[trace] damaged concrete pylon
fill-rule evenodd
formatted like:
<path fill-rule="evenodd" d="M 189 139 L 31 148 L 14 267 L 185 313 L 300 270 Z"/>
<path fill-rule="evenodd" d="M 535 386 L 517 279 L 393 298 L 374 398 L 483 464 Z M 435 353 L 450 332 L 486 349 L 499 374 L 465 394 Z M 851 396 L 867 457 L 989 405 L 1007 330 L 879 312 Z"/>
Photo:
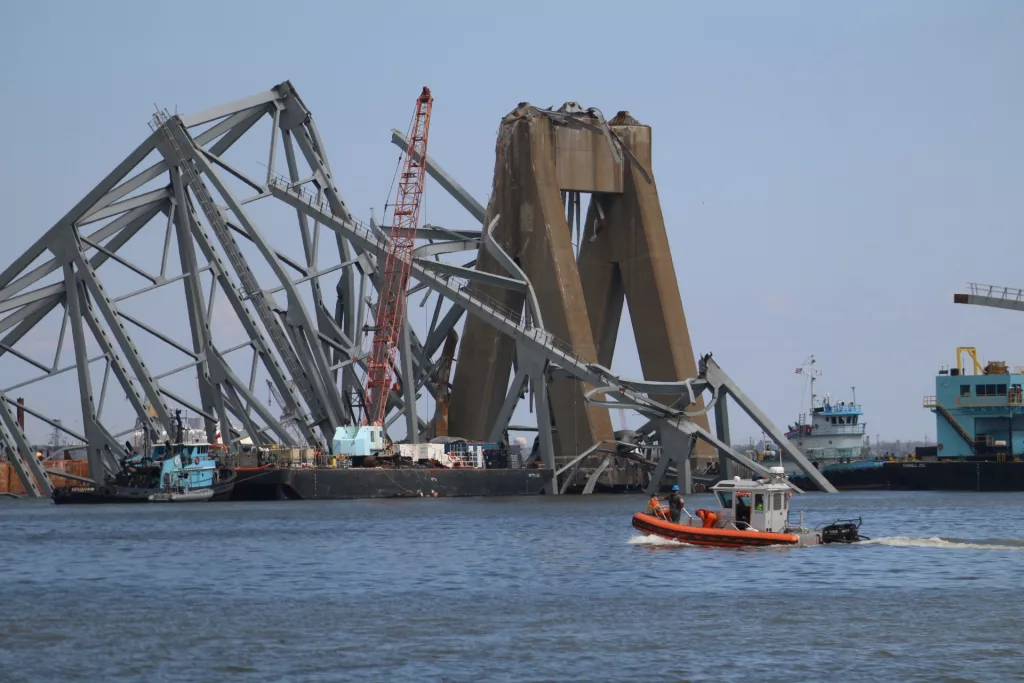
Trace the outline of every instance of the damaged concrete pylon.
<path fill-rule="evenodd" d="M 570 346 L 581 358 L 610 368 L 624 301 L 629 303 L 636 341 L 645 379 L 669 381 L 695 377 L 697 371 L 651 165 L 651 129 L 622 112 L 606 125 L 599 111 L 568 103 L 557 111 L 539 109 L 524 102 L 503 119 L 498 135 L 493 186 L 484 224 L 501 215 L 494 238 L 523 270 L 536 290 L 545 328 Z M 466 321 L 454 379 L 450 411 L 451 432 L 470 439 L 488 439 L 504 401 L 515 354 L 515 341 L 473 316 Z M 556 459 L 560 461 L 583 452 L 598 442 L 615 438 L 608 410 L 588 403 L 582 396 L 591 387 L 573 379 L 549 379 Z M 474 283 L 473 287 L 519 314 L 523 309 L 523 293 Z M 572 202 L 581 193 L 591 194 L 578 255 L 572 225 L 582 222 Z M 481 248 L 476 269 L 508 276 L 491 255 Z M 707 430 L 707 417 L 695 420 Z M 671 403 L 675 397 L 661 397 L 662 402 Z"/>

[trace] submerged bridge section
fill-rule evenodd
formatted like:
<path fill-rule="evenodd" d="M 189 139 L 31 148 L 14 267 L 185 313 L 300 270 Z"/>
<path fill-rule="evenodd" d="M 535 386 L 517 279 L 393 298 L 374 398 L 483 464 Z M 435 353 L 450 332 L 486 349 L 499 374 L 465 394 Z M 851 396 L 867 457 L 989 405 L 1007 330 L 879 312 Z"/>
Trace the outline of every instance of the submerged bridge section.
<path fill-rule="evenodd" d="M 386 229 L 354 218 L 335 183 L 323 141 L 311 114 L 290 81 L 264 92 L 186 117 L 158 111 L 143 142 L 0 274 L 0 445 L 31 496 L 46 496 L 52 485 L 11 409 L 21 393 L 27 414 L 87 444 L 90 477 L 98 483 L 117 468 L 125 441 L 163 440 L 172 430 L 173 411 L 185 409 L 201 419 L 209 442 L 326 446 L 335 427 L 351 423 L 365 402 L 363 376 L 380 280 L 378 264 L 388 249 Z M 450 434 L 474 438 L 503 440 L 520 400 L 528 398 L 536 414 L 537 447 L 529 459 L 543 462 L 548 492 L 556 495 L 578 480 L 590 490 L 625 460 L 643 468 L 645 483 L 656 488 L 670 470 L 688 487 L 692 455 L 718 452 L 726 476 L 733 460 L 761 473 L 765 468 L 729 448 L 727 396 L 785 448 L 790 443 L 709 356 L 694 362 L 650 167 L 650 131 L 623 114 L 606 124 L 599 112 L 568 106 L 555 113 L 523 105 L 505 119 L 499 139 L 494 192 L 486 209 L 428 157 L 427 172 L 480 223 L 479 229 L 420 228 L 408 293 L 427 311 L 430 322 L 420 329 L 406 318 L 385 425 L 392 436 L 416 442 L 432 434 L 434 425 L 417 415 L 416 399 L 448 391 L 442 345 L 456 326 L 465 324 L 451 393 Z M 609 370 L 623 301 L 641 314 L 635 322 L 645 379 L 622 378 Z M 616 444 L 607 408 L 635 410 L 649 420 L 632 441 Z M 275 417 L 255 392 L 268 381 L 288 418 Z M 71 397 L 81 419 L 61 420 L 52 412 L 70 407 L 53 397 Z M 825 491 L 833 489 L 795 449 L 792 454 Z M 247 159 L 243 150 L 270 150 L 262 160 Z M 592 194 L 584 222 L 580 194 Z M 394 130 L 391 141 L 404 148 L 407 138 Z M 715 410 L 715 434 L 710 433 L 706 414 Z"/>

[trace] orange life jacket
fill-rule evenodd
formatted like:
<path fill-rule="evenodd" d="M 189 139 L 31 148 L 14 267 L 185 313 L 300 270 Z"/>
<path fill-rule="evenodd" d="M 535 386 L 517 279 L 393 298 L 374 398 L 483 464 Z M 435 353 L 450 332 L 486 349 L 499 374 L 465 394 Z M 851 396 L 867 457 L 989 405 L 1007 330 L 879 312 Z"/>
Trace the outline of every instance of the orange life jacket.
<path fill-rule="evenodd" d="M 706 509 L 700 509 L 696 511 L 697 516 L 702 520 L 704 528 L 712 528 L 717 521 L 718 517 L 714 512 Z"/>

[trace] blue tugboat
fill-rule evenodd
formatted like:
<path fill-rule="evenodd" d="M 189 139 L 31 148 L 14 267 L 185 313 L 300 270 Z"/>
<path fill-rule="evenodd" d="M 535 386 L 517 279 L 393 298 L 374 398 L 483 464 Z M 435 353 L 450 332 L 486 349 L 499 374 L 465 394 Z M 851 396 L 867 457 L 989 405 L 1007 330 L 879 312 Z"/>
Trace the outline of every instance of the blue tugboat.
<path fill-rule="evenodd" d="M 182 443 L 183 429 L 180 414 L 178 410 L 176 443 L 154 444 L 148 453 L 122 458 L 120 471 L 101 485 L 89 487 L 62 487 L 53 489 L 53 501 L 58 504 L 173 502 L 200 502 L 212 500 L 225 500 L 230 498 L 237 476 L 235 471 L 224 463 L 226 448 L 219 444 L 196 444 Z"/>
<path fill-rule="evenodd" d="M 827 393 L 820 399 L 815 392 L 815 383 L 821 373 L 815 368 L 816 360 L 812 356 L 795 372 L 810 378 L 810 414 L 801 414 L 795 423 L 786 431 L 786 436 L 831 483 L 841 490 L 888 488 L 888 480 L 878 476 L 883 463 L 870 455 L 869 448 L 865 445 L 866 427 L 861 405 L 857 403 L 855 395 L 850 401 L 836 401 Z M 785 465 L 794 484 L 806 490 L 817 489 L 812 480 L 788 460 Z"/>

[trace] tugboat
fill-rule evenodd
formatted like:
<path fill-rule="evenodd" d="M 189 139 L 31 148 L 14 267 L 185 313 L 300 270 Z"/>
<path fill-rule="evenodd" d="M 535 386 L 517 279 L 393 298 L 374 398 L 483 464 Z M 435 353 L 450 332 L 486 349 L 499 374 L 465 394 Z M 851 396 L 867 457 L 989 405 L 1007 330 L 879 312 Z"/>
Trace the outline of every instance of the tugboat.
<path fill-rule="evenodd" d="M 790 425 L 785 435 L 830 482 L 841 490 L 884 488 L 884 484 L 878 475 L 882 462 L 871 457 L 869 448 L 865 445 L 866 425 L 861 405 L 857 403 L 855 391 L 850 401 L 835 401 L 828 392 L 820 399 L 815 392 L 815 383 L 820 374 L 813 355 L 795 373 L 810 378 L 810 414 L 800 414 L 795 424 Z M 816 490 L 816 486 L 808 476 L 797 469 L 795 463 L 785 462 L 787 469 L 794 484 L 804 490 Z"/>
<path fill-rule="evenodd" d="M 233 469 L 222 463 L 227 450 L 222 444 L 197 444 L 181 443 L 184 432 L 179 410 L 176 414 L 177 428 L 176 443 L 172 445 L 169 441 L 152 446 L 151 452 L 121 459 L 121 471 L 100 486 L 70 487 L 55 488 L 52 497 L 56 504 L 174 502 L 200 502 L 212 500 L 225 500 L 231 497 L 237 475 Z"/>
<path fill-rule="evenodd" d="M 702 509 L 696 511 L 696 517 L 683 509 L 684 518 L 678 524 L 668 520 L 665 508 L 659 504 L 656 509 L 634 514 L 632 521 L 633 527 L 644 534 L 693 545 L 730 548 L 776 546 L 808 546 L 838 543 L 854 543 L 860 540 L 869 540 L 859 534 L 861 518 L 840 520 L 816 529 L 803 527 L 803 513 L 799 526 L 789 522 L 789 505 L 793 489 L 786 479 L 784 467 L 770 467 L 770 477 L 765 480 L 742 479 L 737 476 L 730 481 L 722 481 L 711 488 L 722 506 L 718 512 Z"/>

